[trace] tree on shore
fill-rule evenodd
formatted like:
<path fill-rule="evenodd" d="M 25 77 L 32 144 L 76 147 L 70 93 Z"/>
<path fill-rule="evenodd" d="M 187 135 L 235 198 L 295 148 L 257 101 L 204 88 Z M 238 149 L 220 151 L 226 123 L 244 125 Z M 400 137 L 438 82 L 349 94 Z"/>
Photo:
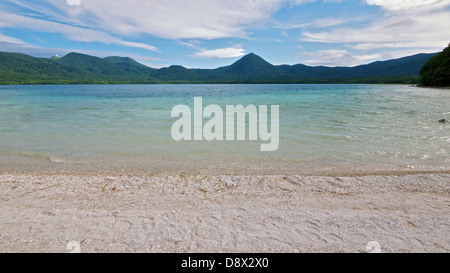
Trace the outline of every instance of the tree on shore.
<path fill-rule="evenodd" d="M 450 43 L 447 48 L 446 48 L 439 54 L 432 57 L 423 67 L 420 72 L 421 80 L 421 85 L 426 86 L 450 86 Z"/>

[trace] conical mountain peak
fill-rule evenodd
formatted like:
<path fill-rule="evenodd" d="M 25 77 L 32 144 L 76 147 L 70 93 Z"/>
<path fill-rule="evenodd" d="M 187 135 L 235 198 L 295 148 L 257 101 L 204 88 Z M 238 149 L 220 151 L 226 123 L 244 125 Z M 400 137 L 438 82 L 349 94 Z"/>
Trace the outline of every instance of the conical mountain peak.
<path fill-rule="evenodd" d="M 239 60 L 235 62 L 232 66 L 238 66 L 255 67 L 268 66 L 272 66 L 272 65 L 261 57 L 253 53 L 251 53 L 246 55 Z"/>

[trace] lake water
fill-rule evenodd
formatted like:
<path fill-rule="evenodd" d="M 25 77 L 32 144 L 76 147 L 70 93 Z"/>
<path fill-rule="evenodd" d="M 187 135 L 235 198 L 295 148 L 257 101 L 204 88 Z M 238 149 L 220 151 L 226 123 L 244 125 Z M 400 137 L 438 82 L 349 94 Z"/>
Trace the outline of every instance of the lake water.
<path fill-rule="evenodd" d="M 178 170 L 225 170 L 229 172 L 240 170 L 251 170 L 257 173 L 266 171 L 275 172 L 279 170 L 298 172 L 307 169 L 334 168 L 344 170 L 369 170 L 373 169 L 414 170 L 421 169 L 448 170 L 450 165 L 450 124 L 438 123 L 440 119 L 450 119 L 450 90 L 423 88 L 400 85 L 90 85 L 78 86 L 0 86 L 0 163 L 6 166 L 13 158 L 18 162 L 26 162 L 31 159 L 65 167 L 77 165 L 108 169 L 129 169 L 138 168 L 152 171 L 157 168 Z M 177 119 L 170 116 L 174 105 L 185 104 L 192 107 L 195 96 L 203 96 L 203 105 L 216 104 L 225 109 L 225 105 L 280 105 L 280 148 L 274 152 L 260 152 L 261 141 L 173 141 L 170 128 Z"/>

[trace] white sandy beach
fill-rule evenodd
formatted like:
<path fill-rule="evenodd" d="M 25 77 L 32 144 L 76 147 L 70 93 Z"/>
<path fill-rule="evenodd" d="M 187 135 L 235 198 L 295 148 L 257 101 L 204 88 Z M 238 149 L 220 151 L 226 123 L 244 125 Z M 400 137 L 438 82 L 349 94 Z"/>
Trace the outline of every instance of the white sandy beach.
<path fill-rule="evenodd" d="M 372 241 L 380 242 L 382 252 L 450 252 L 450 173 L 391 176 L 330 177 L 320 176 L 229 176 L 207 175 L 120 175 L 115 176 L 72 174 L 18 174 L 6 173 L 0 176 L 0 252 L 70 252 L 66 248 L 70 241 L 79 241 L 82 252 L 365 252 L 367 244 Z"/>

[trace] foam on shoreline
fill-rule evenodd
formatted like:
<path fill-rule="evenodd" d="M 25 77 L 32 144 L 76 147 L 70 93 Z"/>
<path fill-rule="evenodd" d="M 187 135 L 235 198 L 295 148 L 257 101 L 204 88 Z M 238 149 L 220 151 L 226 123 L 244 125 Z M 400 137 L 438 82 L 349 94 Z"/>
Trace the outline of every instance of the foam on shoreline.
<path fill-rule="evenodd" d="M 54 157 L 49 158 L 25 156 L 3 155 L 0 159 L 0 173 L 42 173 L 65 174 L 85 174 L 94 175 L 98 174 L 133 175 L 175 175 L 181 172 L 195 175 L 199 174 L 204 175 L 294 175 L 317 176 L 347 176 L 390 175 L 429 174 L 450 174 L 450 169 L 444 165 L 424 165 L 406 163 L 394 165 L 390 163 L 376 162 L 358 162 L 346 163 L 325 161 L 321 162 L 276 159 L 258 160 L 247 160 L 243 161 L 217 158 L 205 160 L 198 160 L 163 158 L 115 158 L 96 160 L 73 160 Z"/>

